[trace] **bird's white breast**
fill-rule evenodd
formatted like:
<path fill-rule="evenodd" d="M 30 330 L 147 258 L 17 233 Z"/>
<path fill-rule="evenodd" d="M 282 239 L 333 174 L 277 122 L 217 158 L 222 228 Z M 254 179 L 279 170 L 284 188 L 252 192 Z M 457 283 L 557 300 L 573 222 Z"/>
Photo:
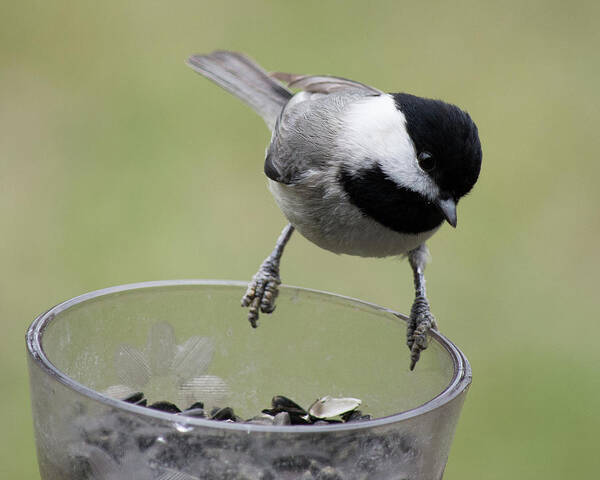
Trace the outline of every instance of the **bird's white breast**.
<path fill-rule="evenodd" d="M 279 207 L 288 219 L 305 238 L 322 248 L 338 254 L 346 254 L 367 257 L 384 257 L 404 254 L 417 247 L 434 234 L 437 228 L 417 234 L 407 234 L 395 232 L 365 215 L 356 207 L 349 203 L 342 192 L 331 189 L 327 192 L 315 186 L 295 185 L 287 185 L 269 180 L 269 186 Z"/>

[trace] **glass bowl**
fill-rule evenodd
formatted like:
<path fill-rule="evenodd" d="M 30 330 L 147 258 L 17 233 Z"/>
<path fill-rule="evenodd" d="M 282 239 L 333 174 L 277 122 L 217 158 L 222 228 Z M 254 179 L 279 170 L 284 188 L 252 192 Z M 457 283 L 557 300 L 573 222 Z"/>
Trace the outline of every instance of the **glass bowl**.
<path fill-rule="evenodd" d="M 247 285 L 243 282 L 199 281 L 148 282 L 103 289 L 63 302 L 37 318 L 26 333 L 32 402 L 39 467 L 43 480 L 130 479 L 188 480 L 313 479 L 328 480 L 357 479 L 432 480 L 442 478 L 457 420 L 471 379 L 471 369 L 464 355 L 442 335 L 432 331 L 430 344 L 413 372 L 409 371 L 409 352 L 405 345 L 405 317 L 386 308 L 333 294 L 282 285 L 275 314 L 262 316 L 258 329 L 251 328 L 239 303 Z M 121 400 L 136 392 L 142 392 L 148 403 L 167 400 L 184 409 L 201 400 L 207 413 L 219 407 L 231 406 L 238 416 L 248 420 L 270 406 L 273 395 L 284 395 L 306 408 L 321 396 L 360 398 L 360 410 L 372 420 L 316 425 L 265 425 L 213 420 L 155 410 Z"/>

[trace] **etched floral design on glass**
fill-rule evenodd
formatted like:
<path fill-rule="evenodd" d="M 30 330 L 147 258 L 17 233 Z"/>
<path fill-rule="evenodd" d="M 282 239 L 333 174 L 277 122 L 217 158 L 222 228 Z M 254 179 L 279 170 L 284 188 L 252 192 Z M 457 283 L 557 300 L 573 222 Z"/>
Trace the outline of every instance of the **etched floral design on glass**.
<path fill-rule="evenodd" d="M 122 399 L 135 392 L 142 391 L 150 402 L 165 400 L 173 402 L 182 408 L 186 408 L 196 402 L 201 401 L 207 406 L 222 404 L 227 401 L 229 394 L 229 387 L 222 378 L 207 373 L 214 355 L 214 342 L 210 337 L 192 336 L 177 345 L 173 327 L 167 322 L 159 322 L 152 325 L 149 329 L 146 345 L 141 349 L 125 343 L 119 345 L 114 356 L 114 364 L 118 383 L 107 388 L 104 393 L 109 396 Z"/>

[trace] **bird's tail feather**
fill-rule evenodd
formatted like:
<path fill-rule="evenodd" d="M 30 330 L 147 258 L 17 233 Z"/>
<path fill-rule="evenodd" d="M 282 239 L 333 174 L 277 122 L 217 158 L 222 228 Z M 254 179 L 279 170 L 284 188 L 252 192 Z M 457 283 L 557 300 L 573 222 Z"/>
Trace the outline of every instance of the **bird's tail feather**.
<path fill-rule="evenodd" d="M 223 88 L 239 98 L 255 110 L 265 121 L 272 130 L 283 107 L 289 100 L 293 94 L 252 60 L 239 53 L 227 51 L 216 51 L 207 55 L 194 55 L 189 58 L 187 64 L 197 72 L 210 79 Z"/>

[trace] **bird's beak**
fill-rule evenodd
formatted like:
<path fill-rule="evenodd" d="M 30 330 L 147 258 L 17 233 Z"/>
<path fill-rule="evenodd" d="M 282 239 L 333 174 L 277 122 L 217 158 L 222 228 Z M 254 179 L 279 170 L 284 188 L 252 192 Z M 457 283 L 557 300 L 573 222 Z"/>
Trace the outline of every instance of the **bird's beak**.
<path fill-rule="evenodd" d="M 443 214 L 448 223 L 453 227 L 456 227 L 457 221 L 456 202 L 451 198 L 446 199 L 439 199 L 436 204 Z"/>

